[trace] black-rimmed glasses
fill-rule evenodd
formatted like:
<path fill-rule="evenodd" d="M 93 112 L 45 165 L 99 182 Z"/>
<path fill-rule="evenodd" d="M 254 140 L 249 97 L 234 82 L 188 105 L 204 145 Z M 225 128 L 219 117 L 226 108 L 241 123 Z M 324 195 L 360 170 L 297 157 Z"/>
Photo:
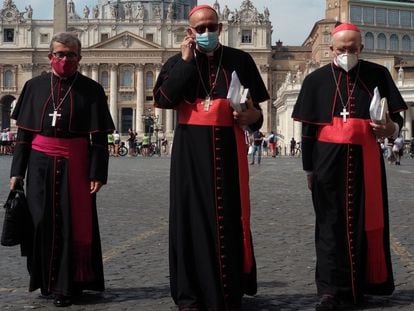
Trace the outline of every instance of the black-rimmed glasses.
<path fill-rule="evenodd" d="M 51 53 L 55 58 L 62 59 L 66 57 L 68 59 L 74 59 L 78 57 L 78 54 L 77 54 L 73 52 L 53 52 Z"/>

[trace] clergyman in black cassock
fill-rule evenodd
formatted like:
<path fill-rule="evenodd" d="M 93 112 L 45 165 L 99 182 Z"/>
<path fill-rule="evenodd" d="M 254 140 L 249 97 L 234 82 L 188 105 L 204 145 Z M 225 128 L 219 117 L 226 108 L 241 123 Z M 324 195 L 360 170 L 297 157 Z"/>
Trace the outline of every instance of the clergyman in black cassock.
<path fill-rule="evenodd" d="M 250 212 L 246 136 L 240 125 L 249 125 L 252 130 L 257 130 L 263 122 L 259 103 L 269 99 L 268 94 L 253 59 L 245 52 L 221 45 L 217 41 L 221 26 L 214 8 L 206 5 L 199 5 L 190 12 L 190 27 L 181 46 L 181 53 L 170 58 L 162 68 L 154 89 L 155 107 L 177 110 L 178 120 L 174 135 L 171 160 L 170 201 L 170 280 L 172 297 L 181 310 L 221 310 L 240 309 L 243 294 L 256 294 L 256 270 L 249 226 Z M 235 113 L 226 98 L 233 70 L 237 72 L 242 85 L 250 89 L 251 99 L 245 112 Z M 208 34 L 213 37 L 207 43 L 200 39 Z"/>
<path fill-rule="evenodd" d="M 388 70 L 385 67 L 357 58 L 362 49 L 360 30 L 353 24 L 341 24 L 333 30 L 332 50 L 335 56 L 333 62 L 322 67 L 311 73 L 305 78 L 292 115 L 295 120 L 302 122 L 302 145 L 303 167 L 307 174 L 316 216 L 315 238 L 317 259 L 316 272 L 316 281 L 318 293 L 322 298 L 315 310 L 336 310 L 340 301 L 346 300 L 355 303 L 363 302 L 363 294 L 392 294 L 394 286 L 390 255 L 387 190 L 384 163 L 378 138 L 398 134 L 403 122 L 400 112 L 407 108 Z M 375 87 L 378 87 L 381 97 L 387 97 L 389 108 L 389 116 L 386 124 L 375 124 L 370 119 L 369 107 Z"/>
<path fill-rule="evenodd" d="M 71 298 L 85 289 L 104 291 L 104 280 L 101 249 L 96 208 L 96 193 L 107 180 L 108 162 L 107 134 L 114 129 L 103 88 L 96 82 L 77 71 L 81 50 L 80 41 L 72 33 L 60 33 L 53 36 L 49 57 L 52 68 L 52 72 L 38 76 L 26 82 L 24 86 L 12 115 L 18 128 L 16 145 L 11 168 L 11 189 L 26 176 L 27 200 L 34 227 L 31 250 L 27 254 L 27 264 L 30 275 L 30 292 L 39 288 L 44 295 L 55 294 L 55 305 L 61 307 L 71 304 Z"/>

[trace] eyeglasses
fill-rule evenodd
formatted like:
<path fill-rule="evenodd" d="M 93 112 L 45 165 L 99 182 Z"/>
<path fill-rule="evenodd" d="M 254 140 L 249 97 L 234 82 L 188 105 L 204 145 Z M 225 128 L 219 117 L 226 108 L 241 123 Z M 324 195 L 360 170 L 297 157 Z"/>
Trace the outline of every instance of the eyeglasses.
<path fill-rule="evenodd" d="M 345 54 L 343 53 L 353 54 L 357 54 L 359 51 L 360 50 L 359 47 L 350 47 L 348 48 L 334 48 L 334 51 L 339 54 Z"/>
<path fill-rule="evenodd" d="M 195 27 L 189 26 L 192 28 L 199 34 L 203 34 L 206 30 L 207 28 L 209 32 L 216 32 L 218 30 L 219 24 L 208 24 L 206 25 L 199 25 Z"/>
<path fill-rule="evenodd" d="M 77 54 L 73 52 L 53 52 L 52 54 L 55 58 L 62 59 L 66 57 L 68 59 L 74 59 L 78 57 L 78 54 Z"/>

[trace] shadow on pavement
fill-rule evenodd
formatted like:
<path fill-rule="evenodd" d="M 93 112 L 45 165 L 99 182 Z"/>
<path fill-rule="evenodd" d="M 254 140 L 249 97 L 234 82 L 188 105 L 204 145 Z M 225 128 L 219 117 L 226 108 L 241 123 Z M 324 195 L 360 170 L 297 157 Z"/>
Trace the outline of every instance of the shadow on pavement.
<path fill-rule="evenodd" d="M 74 301 L 74 304 L 84 305 L 95 304 L 115 303 L 131 301 L 148 300 L 154 300 L 154 301 L 170 297 L 170 291 L 169 286 L 161 286 L 159 287 L 141 287 L 119 288 L 107 288 L 103 293 L 97 292 L 90 292 L 86 291 L 83 295 Z"/>

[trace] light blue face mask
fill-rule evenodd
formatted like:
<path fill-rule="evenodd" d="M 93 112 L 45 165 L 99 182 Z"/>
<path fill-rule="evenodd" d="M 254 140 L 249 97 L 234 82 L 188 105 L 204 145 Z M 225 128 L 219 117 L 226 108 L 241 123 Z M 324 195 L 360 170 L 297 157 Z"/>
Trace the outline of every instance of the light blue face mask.
<path fill-rule="evenodd" d="M 208 53 L 213 51 L 217 46 L 219 41 L 218 38 L 218 31 L 214 32 L 207 32 L 207 31 L 202 34 L 196 34 L 196 41 L 200 51 Z"/>

